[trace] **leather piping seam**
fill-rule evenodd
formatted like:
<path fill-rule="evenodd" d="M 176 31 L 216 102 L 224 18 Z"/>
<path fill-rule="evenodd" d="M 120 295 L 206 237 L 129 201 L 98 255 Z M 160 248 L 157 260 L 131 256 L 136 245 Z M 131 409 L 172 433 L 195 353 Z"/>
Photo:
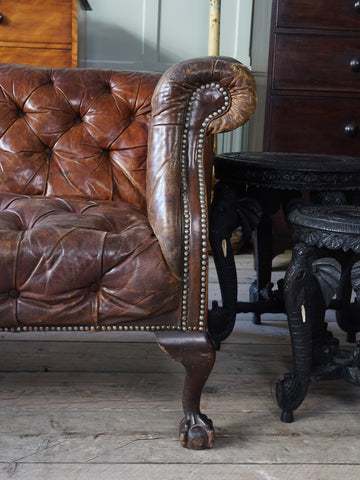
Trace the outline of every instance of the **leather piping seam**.
<path fill-rule="evenodd" d="M 184 221 L 183 238 L 183 277 L 181 323 L 181 329 L 184 331 L 204 331 L 205 320 L 206 316 L 208 255 L 207 250 L 208 246 L 207 217 L 207 202 L 203 163 L 203 154 L 206 131 L 210 122 L 215 118 L 223 114 L 229 108 L 229 99 L 228 92 L 218 83 L 213 82 L 197 88 L 191 96 L 185 118 L 185 127 L 182 140 L 182 148 L 180 161 L 181 181 L 181 191 Z M 200 210 L 201 261 L 200 284 L 200 303 L 198 315 L 199 320 L 197 326 L 192 327 L 188 325 L 188 316 L 189 312 L 188 305 L 190 280 L 189 275 L 190 251 L 190 236 L 191 232 L 190 219 L 190 210 L 188 194 L 189 188 L 187 176 L 187 168 L 188 137 L 193 105 L 203 91 L 209 89 L 216 89 L 224 96 L 224 103 L 222 107 L 211 113 L 205 118 L 199 131 L 196 158 L 199 188 Z"/>

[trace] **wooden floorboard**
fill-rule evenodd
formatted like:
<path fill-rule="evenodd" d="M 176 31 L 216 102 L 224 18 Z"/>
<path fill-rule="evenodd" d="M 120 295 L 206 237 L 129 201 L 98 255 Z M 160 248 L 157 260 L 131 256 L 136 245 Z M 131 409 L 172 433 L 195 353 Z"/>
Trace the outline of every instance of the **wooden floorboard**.
<path fill-rule="evenodd" d="M 184 374 L 182 366 L 170 360 L 155 344 L 153 334 L 99 333 L 2 334 L 0 380 L 0 480 L 48 480 L 159 479 L 178 480 L 183 479 L 314 480 L 358 479 L 360 472 L 359 448 L 360 444 L 360 389 L 341 381 L 324 382 L 311 384 L 307 397 L 295 415 L 295 423 L 282 424 L 274 393 L 277 379 L 291 369 L 290 340 L 284 315 L 264 315 L 262 326 L 252 325 L 250 313 L 238 316 L 234 332 L 218 352 L 215 366 L 203 392 L 202 410 L 213 419 L 216 429 L 216 441 L 214 449 L 207 451 L 189 451 L 180 447 L 177 436 L 178 423 L 182 416 L 181 399 Z M 252 256 L 242 255 L 236 258 L 242 274 L 239 280 L 239 295 L 246 300 L 249 285 L 254 277 Z M 221 300 L 215 270 L 210 268 L 210 300 Z M 274 278 L 281 278 L 286 259 L 281 257 Z M 331 313 L 328 320 L 332 330 L 344 341 Z"/>
<path fill-rule="evenodd" d="M 338 466 L 318 465 L 230 465 L 224 464 L 220 465 L 204 464 L 191 465 L 141 464 L 97 464 L 87 465 L 75 463 L 61 464 L 20 464 L 5 466 L 0 466 L 0 478 L 9 478 L 16 480 L 48 479 L 55 480 L 73 479 L 80 480 L 112 480 L 125 479 L 130 480 L 149 479 L 204 480 L 233 480 L 237 479 L 258 480 L 334 480 L 340 479 L 355 480 L 359 477 L 359 467 L 343 465 Z"/>

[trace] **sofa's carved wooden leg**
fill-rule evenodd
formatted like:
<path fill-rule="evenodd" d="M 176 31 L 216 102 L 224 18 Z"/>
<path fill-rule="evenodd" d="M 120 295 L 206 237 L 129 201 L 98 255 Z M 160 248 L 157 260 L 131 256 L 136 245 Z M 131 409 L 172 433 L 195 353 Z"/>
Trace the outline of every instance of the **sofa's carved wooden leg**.
<path fill-rule="evenodd" d="M 167 353 L 172 359 L 180 362 L 184 365 L 186 373 L 183 395 L 183 406 L 185 417 L 181 422 L 179 427 L 180 431 L 180 441 L 182 446 L 193 449 L 200 449 L 211 448 L 214 443 L 214 430 L 212 422 L 208 417 L 200 412 L 200 400 L 203 387 L 212 369 L 215 359 L 215 349 L 207 334 L 191 332 L 156 332 L 157 341 L 161 349 Z"/>

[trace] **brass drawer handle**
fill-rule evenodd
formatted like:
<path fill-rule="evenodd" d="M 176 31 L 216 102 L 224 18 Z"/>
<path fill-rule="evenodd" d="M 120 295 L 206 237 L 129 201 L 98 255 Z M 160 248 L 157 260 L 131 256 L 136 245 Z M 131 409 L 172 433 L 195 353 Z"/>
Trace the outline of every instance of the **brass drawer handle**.
<path fill-rule="evenodd" d="M 359 72 L 360 70 L 360 59 L 356 58 L 355 58 L 351 60 L 350 63 L 351 70 L 354 72 Z"/>
<path fill-rule="evenodd" d="M 355 124 L 351 123 L 350 123 L 345 126 L 344 131 L 345 135 L 350 137 L 354 137 L 358 135 L 359 133 L 359 126 Z"/>

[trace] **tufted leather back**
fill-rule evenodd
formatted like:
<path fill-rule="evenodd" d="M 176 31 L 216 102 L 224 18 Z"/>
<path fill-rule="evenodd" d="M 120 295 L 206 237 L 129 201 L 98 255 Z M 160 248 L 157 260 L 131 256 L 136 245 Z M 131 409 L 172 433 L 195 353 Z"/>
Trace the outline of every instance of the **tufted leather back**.
<path fill-rule="evenodd" d="M 34 195 L 88 198 L 99 200 L 124 200 L 141 208 L 145 208 L 145 195 L 147 140 L 153 91 L 161 75 L 151 73 L 102 71 L 93 69 L 42 69 L 26 66 L 0 65 L 0 190 L 9 192 Z"/>

